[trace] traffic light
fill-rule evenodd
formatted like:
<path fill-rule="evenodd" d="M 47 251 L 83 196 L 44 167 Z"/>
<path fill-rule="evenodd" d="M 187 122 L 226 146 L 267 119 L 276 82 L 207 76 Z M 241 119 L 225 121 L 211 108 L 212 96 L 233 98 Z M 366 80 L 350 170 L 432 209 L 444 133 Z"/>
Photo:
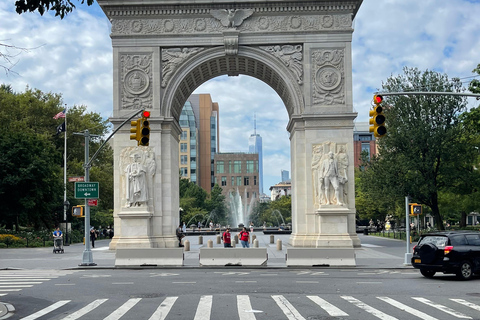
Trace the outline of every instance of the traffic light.
<path fill-rule="evenodd" d="M 410 206 L 410 210 L 412 215 L 421 215 L 422 213 L 422 206 L 419 204 L 415 203 L 411 203 Z"/>
<path fill-rule="evenodd" d="M 150 136 L 150 131 L 149 122 L 150 112 L 148 111 L 143 111 L 142 113 L 142 117 L 140 121 L 141 123 L 139 145 L 146 146 L 150 145 L 149 144 Z"/>
<path fill-rule="evenodd" d="M 136 120 L 131 121 L 131 125 L 130 132 L 132 133 L 130 136 L 130 140 L 136 140 L 138 145 L 141 137 L 140 132 L 141 119 L 138 119 Z"/>
<path fill-rule="evenodd" d="M 383 114 L 383 108 L 381 105 L 383 98 L 381 95 L 374 95 L 373 100 L 374 103 L 373 110 L 369 111 L 370 119 L 369 123 L 372 125 L 369 127 L 369 131 L 374 133 L 374 137 L 381 137 L 385 135 L 387 131 L 385 125 L 385 117 Z"/>
<path fill-rule="evenodd" d="M 84 205 L 80 205 L 78 206 L 73 206 L 72 209 L 72 216 L 75 217 L 80 217 L 78 218 L 84 217 Z"/>

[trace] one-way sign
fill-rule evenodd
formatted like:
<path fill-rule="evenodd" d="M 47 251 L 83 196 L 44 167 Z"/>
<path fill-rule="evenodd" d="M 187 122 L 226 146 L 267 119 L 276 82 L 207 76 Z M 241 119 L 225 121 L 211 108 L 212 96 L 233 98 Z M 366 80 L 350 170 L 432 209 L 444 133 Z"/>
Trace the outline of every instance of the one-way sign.
<path fill-rule="evenodd" d="M 95 199 L 99 197 L 99 183 L 97 182 L 75 182 L 75 198 L 80 199 Z"/>

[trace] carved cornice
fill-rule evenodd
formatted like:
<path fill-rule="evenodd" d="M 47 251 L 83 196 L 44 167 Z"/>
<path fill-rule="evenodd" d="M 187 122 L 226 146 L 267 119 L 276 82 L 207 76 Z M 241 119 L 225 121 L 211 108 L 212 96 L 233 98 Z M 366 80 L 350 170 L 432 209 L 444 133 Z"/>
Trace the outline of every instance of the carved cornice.
<path fill-rule="evenodd" d="M 173 5 L 169 4 L 161 5 L 161 1 L 157 1 L 155 5 L 147 4 L 144 0 L 141 5 L 132 4 L 127 1 L 120 1 L 117 3 L 110 1 L 103 3 L 107 1 L 97 1 L 109 18 L 117 17 L 162 16 L 176 16 L 195 15 L 210 14 L 211 10 L 231 9 L 233 7 L 236 9 L 245 8 L 253 8 L 254 14 L 267 12 L 272 13 L 295 13 L 318 12 L 343 12 L 347 11 L 355 14 L 359 7 L 361 2 L 360 0 L 342 1 L 320 1 L 286 2 L 280 1 L 276 3 L 267 3 L 263 1 L 255 2 L 242 3 L 238 2 L 233 6 L 229 3 L 221 3 L 215 4 L 210 1 L 203 4 L 197 1 L 189 4 L 183 1 L 181 5 Z"/>
<path fill-rule="evenodd" d="M 327 31 L 352 30 L 352 19 L 351 14 L 346 14 L 324 15 L 292 15 L 269 16 L 265 15 L 253 16 L 243 22 L 244 23 L 236 28 L 239 32 L 261 33 L 270 32 L 268 33 L 299 32 L 307 32 L 318 33 L 318 31 Z M 112 20 L 112 26 L 111 30 L 112 36 L 143 35 L 166 35 L 191 34 L 198 35 L 203 34 L 222 33 L 230 29 L 222 25 L 220 21 L 212 17 L 197 17 L 189 18 L 145 19 L 116 19 Z"/>

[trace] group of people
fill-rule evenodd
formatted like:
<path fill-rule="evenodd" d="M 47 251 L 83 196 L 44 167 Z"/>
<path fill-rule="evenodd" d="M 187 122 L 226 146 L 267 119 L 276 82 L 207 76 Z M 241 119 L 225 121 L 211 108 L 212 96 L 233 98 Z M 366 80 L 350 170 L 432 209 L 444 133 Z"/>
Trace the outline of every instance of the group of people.
<path fill-rule="evenodd" d="M 249 248 L 250 233 L 249 232 L 246 227 L 243 227 L 241 231 L 238 234 L 241 243 L 243 248 Z M 227 228 L 225 232 L 222 235 L 222 239 L 224 246 L 224 248 L 231 248 L 232 244 L 231 229 Z M 180 224 L 176 231 L 176 235 L 179 242 L 179 247 L 184 247 L 182 240 L 185 236 L 184 228 L 182 227 L 185 225 Z M 253 227 L 250 229 L 253 230 Z"/>
<path fill-rule="evenodd" d="M 114 235 L 113 228 L 112 230 L 109 226 L 108 229 L 104 228 L 103 227 L 102 231 L 96 230 L 92 225 L 89 232 L 89 236 L 91 243 L 92 248 L 95 248 L 95 240 L 100 236 L 98 235 L 102 234 L 104 238 L 108 237 L 111 239 Z M 56 238 L 63 238 L 63 234 L 59 227 L 55 227 L 57 228 L 53 231 L 53 237 Z"/>

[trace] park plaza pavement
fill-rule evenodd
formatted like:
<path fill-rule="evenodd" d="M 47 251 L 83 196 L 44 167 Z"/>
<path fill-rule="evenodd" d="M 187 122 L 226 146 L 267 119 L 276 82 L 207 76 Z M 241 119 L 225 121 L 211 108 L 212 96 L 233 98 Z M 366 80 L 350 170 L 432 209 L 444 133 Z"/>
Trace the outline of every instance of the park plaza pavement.
<path fill-rule="evenodd" d="M 83 244 L 73 244 L 64 248 L 66 252 L 53 254 L 53 247 L 35 248 L 1 249 L 0 269 L 61 269 L 82 268 L 79 264 L 81 264 L 85 247 Z M 358 234 L 363 246 L 355 249 L 356 263 L 356 268 L 413 268 L 405 263 L 406 242 L 402 241 Z M 259 243 L 259 247 L 267 249 L 268 258 L 267 265 L 259 268 L 279 268 L 286 267 L 285 255 L 289 247 L 288 242 L 290 234 L 274 235 L 274 243 L 270 243 L 270 235 L 266 235 L 260 232 L 254 232 Z M 189 235 L 183 239 L 190 241 L 190 251 L 185 251 L 183 267 L 200 267 L 199 260 L 200 248 L 207 247 L 208 240 L 212 240 L 213 247 L 223 248 L 223 243 L 217 244 L 217 235 L 203 235 L 203 244 L 199 244 L 199 235 Z M 92 250 L 93 262 L 97 265 L 83 268 L 114 268 L 115 264 L 115 252 L 108 247 L 110 240 L 97 240 Z M 277 240 L 282 242 L 281 250 L 277 250 Z M 239 245 L 234 250 L 246 250 Z"/>

